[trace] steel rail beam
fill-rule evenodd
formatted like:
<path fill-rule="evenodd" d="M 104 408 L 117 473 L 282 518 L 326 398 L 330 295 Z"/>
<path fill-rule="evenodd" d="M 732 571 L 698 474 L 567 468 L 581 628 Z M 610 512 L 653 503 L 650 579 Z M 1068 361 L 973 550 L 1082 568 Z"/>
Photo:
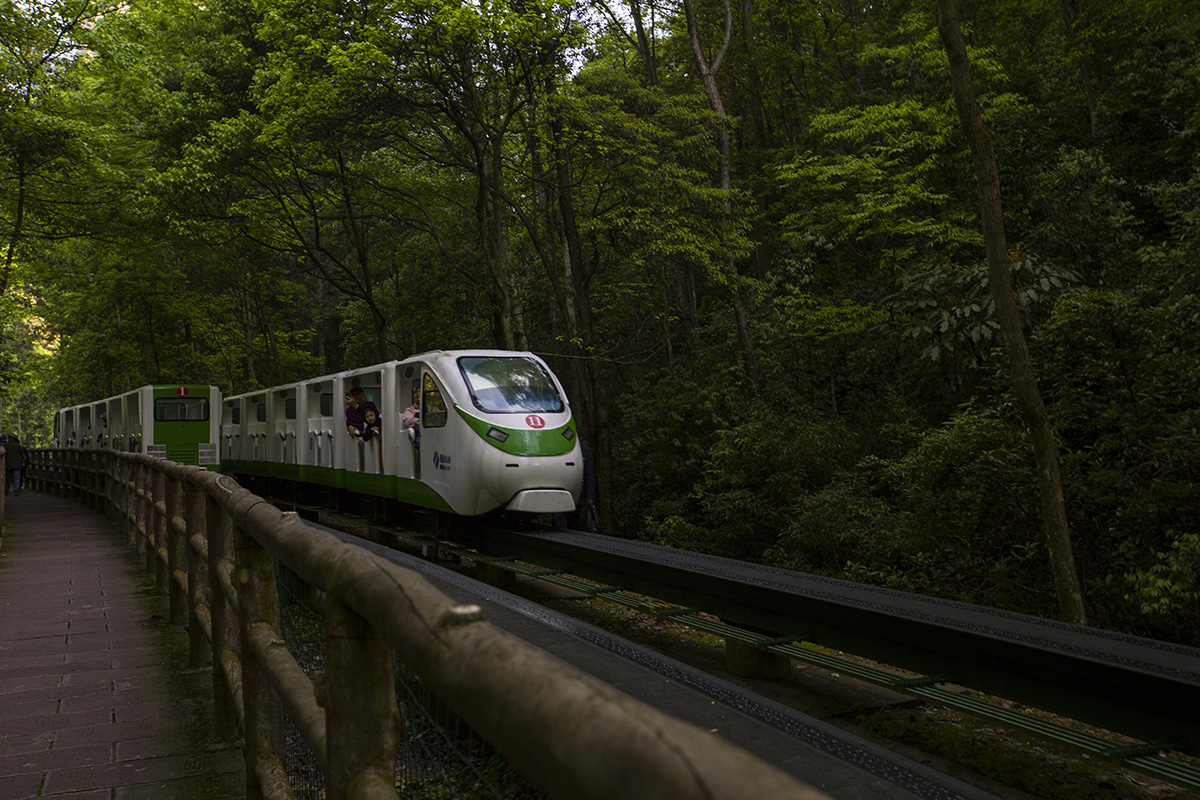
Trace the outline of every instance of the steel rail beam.
<path fill-rule="evenodd" d="M 528 533 L 477 528 L 466 531 L 474 548 L 489 555 L 513 557 L 688 607 L 702 607 L 726 622 L 810 642 L 1027 705 L 1147 741 L 1174 743 L 1174 749 L 1200 755 L 1200 650 L 1084 626 L 661 547 L 578 532 Z"/>

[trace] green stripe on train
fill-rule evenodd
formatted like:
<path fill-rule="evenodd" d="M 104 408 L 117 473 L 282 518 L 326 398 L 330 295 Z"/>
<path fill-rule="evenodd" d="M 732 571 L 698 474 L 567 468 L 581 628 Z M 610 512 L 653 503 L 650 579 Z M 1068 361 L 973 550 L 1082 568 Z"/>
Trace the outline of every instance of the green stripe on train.
<path fill-rule="evenodd" d="M 453 509 L 437 491 L 416 479 L 365 473 L 308 465 L 281 464 L 272 462 L 227 460 L 221 464 L 221 472 L 276 478 L 337 488 L 380 497 L 394 498 L 403 502 L 453 513 Z"/>
<path fill-rule="evenodd" d="M 573 416 L 566 425 L 553 429 L 533 430 L 502 427 L 470 416 L 459 405 L 454 408 L 471 428 L 490 444 L 503 452 L 519 456 L 554 456 L 566 454 L 574 447 L 575 437 L 577 433 Z M 501 442 L 486 434 L 494 428 L 506 436 L 505 441 Z M 569 439 L 563 433 L 568 430 L 572 431 Z"/>

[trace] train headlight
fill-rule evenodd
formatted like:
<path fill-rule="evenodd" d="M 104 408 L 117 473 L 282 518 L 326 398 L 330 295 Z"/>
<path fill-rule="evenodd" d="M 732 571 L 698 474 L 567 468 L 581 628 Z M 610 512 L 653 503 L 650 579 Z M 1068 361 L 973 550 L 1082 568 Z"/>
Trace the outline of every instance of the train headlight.
<path fill-rule="evenodd" d="M 504 443 L 509 438 L 509 434 L 495 427 L 492 427 L 487 431 L 486 436 L 500 443 Z"/>
<path fill-rule="evenodd" d="M 568 427 L 563 430 L 562 434 L 568 441 L 572 441 L 575 436 L 575 432 L 570 428 Z"/>

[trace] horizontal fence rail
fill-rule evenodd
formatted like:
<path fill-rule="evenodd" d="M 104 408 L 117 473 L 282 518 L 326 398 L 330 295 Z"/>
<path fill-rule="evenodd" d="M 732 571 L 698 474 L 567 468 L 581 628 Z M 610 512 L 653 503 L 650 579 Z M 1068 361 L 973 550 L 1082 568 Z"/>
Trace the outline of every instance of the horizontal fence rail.
<path fill-rule="evenodd" d="M 397 798 L 395 764 L 402 724 L 395 697 L 395 660 L 399 659 L 519 771 L 555 798 L 819 798 L 827 796 L 720 738 L 642 704 L 491 625 L 477 606 L 455 604 L 418 574 L 310 527 L 217 473 L 140 454 L 71 449 L 34 450 L 30 479 L 34 488 L 66 495 L 112 518 L 168 597 L 172 623 L 188 626 L 192 666 L 211 666 L 218 732 L 227 739 L 244 738 L 249 800 L 293 798 L 285 767 L 285 713 L 323 767 L 329 800 L 380 800 Z M 280 633 L 280 604 L 275 575 L 276 560 L 325 594 L 325 668 L 310 677 L 294 659 Z"/>

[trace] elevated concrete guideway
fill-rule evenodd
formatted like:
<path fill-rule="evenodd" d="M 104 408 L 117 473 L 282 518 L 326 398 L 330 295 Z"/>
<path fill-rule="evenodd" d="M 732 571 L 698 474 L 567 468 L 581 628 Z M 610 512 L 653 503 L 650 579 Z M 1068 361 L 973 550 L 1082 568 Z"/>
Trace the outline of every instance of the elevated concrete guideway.
<path fill-rule="evenodd" d="M 207 670 L 188 670 L 186 632 L 167 625 L 166 601 L 104 517 L 64 499 L 25 489 L 19 497 L 6 497 L 4 534 L 0 550 L 0 800 L 69 797 L 73 800 L 239 800 L 247 795 L 243 754 L 237 744 L 216 741 L 212 719 L 212 677 Z"/>

